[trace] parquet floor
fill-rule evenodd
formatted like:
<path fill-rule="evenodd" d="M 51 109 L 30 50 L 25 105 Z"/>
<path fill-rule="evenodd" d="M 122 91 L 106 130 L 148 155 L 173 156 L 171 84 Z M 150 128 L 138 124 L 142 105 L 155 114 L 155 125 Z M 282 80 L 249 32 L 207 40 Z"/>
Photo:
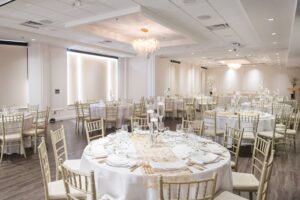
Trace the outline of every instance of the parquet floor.
<path fill-rule="evenodd" d="M 39 162 L 38 154 L 33 154 L 31 149 L 27 149 L 27 159 L 18 155 L 5 156 L 4 160 L 0 167 L 0 200 L 40 200 L 44 199 L 44 194 L 42 178 Z M 269 193 L 269 200 L 296 200 L 300 199 L 300 158 L 299 153 L 300 149 L 300 140 L 298 136 L 297 140 L 298 152 L 294 152 L 292 148 L 288 149 L 288 155 L 281 151 L 276 155 L 275 162 L 271 179 L 271 183 Z M 69 158 L 80 158 L 83 150 L 87 143 L 84 135 L 80 134 L 75 134 L 75 125 L 73 121 L 68 120 L 66 121 L 58 122 L 49 125 L 49 130 L 58 128 L 63 124 L 65 128 L 67 140 Z M 48 137 L 48 152 L 53 181 L 55 177 L 55 166 L 52 148 L 51 146 L 50 137 Z M 246 172 L 250 169 L 250 157 L 241 157 L 240 162 L 239 171 Z M 175 128 L 176 122 L 168 121 L 166 123 L 173 131 Z M 242 194 L 244 197 L 248 197 L 248 193 Z"/>

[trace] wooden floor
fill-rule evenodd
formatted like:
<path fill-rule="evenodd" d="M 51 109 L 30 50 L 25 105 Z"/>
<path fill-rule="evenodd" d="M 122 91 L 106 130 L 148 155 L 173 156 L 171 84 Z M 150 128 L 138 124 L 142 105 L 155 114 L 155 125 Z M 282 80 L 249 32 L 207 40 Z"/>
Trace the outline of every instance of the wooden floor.
<path fill-rule="evenodd" d="M 31 149 L 27 149 L 27 159 L 18 155 L 14 155 L 6 156 L 0 167 L 0 200 L 40 200 L 44 199 L 44 194 L 42 178 L 38 156 L 37 154 L 33 154 Z M 288 154 L 280 152 L 276 157 L 272 175 L 268 200 L 295 200 L 300 199 L 300 157 L 298 152 L 300 151 L 300 140 L 298 136 L 297 141 L 298 151 L 296 154 L 292 148 L 288 150 Z M 67 137 L 67 142 L 69 158 L 80 158 L 83 150 L 87 143 L 85 138 L 83 135 L 74 133 L 75 129 L 75 125 L 73 121 L 69 120 L 49 125 L 49 130 L 52 130 L 64 125 Z M 48 152 L 53 181 L 55 176 L 55 166 L 52 148 L 51 149 L 50 137 L 48 137 Z M 239 171 L 246 172 L 250 169 L 250 157 L 241 157 L 240 162 Z M 176 122 L 165 122 L 173 130 L 174 130 Z M 242 194 L 244 197 L 248 197 L 248 194 Z"/>

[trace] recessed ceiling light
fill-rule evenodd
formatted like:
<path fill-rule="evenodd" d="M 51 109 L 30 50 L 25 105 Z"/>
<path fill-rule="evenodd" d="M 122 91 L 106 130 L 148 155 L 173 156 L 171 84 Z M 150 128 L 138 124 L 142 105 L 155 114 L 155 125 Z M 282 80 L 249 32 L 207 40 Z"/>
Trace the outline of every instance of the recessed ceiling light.
<path fill-rule="evenodd" d="M 236 56 L 239 56 L 239 54 L 236 54 Z"/>
<path fill-rule="evenodd" d="M 194 55 L 194 52 L 190 53 L 193 55 Z"/>
<path fill-rule="evenodd" d="M 35 41 L 34 37 L 33 39 L 32 37 L 31 41 Z"/>
<path fill-rule="evenodd" d="M 268 21 L 274 21 L 274 18 L 268 18 Z"/>
<path fill-rule="evenodd" d="M 272 35 L 274 36 L 278 33 L 273 32 Z"/>
<path fill-rule="evenodd" d="M 230 52 L 232 52 L 232 49 L 227 50 Z"/>
<path fill-rule="evenodd" d="M 277 55 L 279 55 L 278 51 L 276 54 Z"/>
<path fill-rule="evenodd" d="M 206 59 L 206 57 L 202 57 L 202 59 Z"/>
<path fill-rule="evenodd" d="M 274 45 L 278 44 L 278 42 L 274 41 L 273 43 Z"/>
<path fill-rule="evenodd" d="M 251 57 L 253 55 L 249 54 L 248 53 L 248 57 Z"/>

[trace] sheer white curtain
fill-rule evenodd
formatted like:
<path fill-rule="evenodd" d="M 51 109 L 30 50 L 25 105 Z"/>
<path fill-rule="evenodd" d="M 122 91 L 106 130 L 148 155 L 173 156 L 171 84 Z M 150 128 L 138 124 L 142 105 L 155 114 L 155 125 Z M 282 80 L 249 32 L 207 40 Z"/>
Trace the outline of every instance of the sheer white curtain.
<path fill-rule="evenodd" d="M 118 59 L 110 58 L 99 56 L 73 52 L 67 51 L 68 75 L 68 104 L 72 104 L 76 101 L 80 101 L 84 102 L 88 100 L 98 100 L 103 99 L 118 98 Z"/>
<path fill-rule="evenodd" d="M 19 106 L 26 106 L 28 98 L 28 94 L 27 71 L 27 46 L 0 45 L 0 91 L 1 95 L 0 100 L 0 106 L 6 105 L 10 106 L 14 105 Z"/>

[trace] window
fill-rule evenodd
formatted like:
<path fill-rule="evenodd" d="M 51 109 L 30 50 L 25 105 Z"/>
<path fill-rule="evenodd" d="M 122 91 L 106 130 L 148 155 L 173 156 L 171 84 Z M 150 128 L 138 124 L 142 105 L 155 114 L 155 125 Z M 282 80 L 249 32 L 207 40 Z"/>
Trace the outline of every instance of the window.
<path fill-rule="evenodd" d="M 76 101 L 86 102 L 88 100 L 96 100 L 105 99 L 118 98 L 118 60 L 115 58 L 111 58 L 95 55 L 93 55 L 69 51 L 67 53 L 67 63 L 68 67 L 67 71 L 68 77 L 68 104 L 72 104 Z"/>
<path fill-rule="evenodd" d="M 28 98 L 28 93 L 27 70 L 27 46 L 2 45 L 0 45 L 0 93 L 1 91 L 0 106 L 6 105 L 9 106 L 15 105 L 18 106 L 26 106 Z"/>

